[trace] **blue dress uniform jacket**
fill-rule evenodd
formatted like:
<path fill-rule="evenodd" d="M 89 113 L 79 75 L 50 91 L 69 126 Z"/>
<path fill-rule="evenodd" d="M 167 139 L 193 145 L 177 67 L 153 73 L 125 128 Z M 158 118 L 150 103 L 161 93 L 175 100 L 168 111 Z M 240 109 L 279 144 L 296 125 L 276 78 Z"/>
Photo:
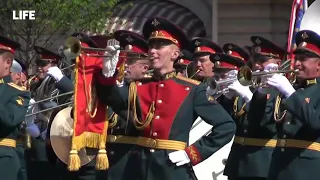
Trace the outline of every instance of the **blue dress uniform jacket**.
<path fill-rule="evenodd" d="M 0 92 L 1 96 L 0 105 L 0 175 L 1 179 L 10 180 L 17 180 L 19 175 L 20 163 L 19 159 L 15 150 L 16 143 L 15 141 L 20 133 L 19 130 L 20 125 L 24 119 L 26 114 L 30 98 L 30 93 L 23 88 L 13 83 L 10 75 L 6 76 L 0 80 Z"/>
<path fill-rule="evenodd" d="M 150 124 L 145 124 L 146 120 L 137 122 L 131 114 L 129 119 L 141 130 L 140 136 L 129 156 L 129 159 L 125 168 L 125 177 L 122 179 L 146 179 L 150 180 L 157 179 L 161 180 L 192 179 L 190 175 L 190 166 L 186 165 L 179 167 L 169 161 L 168 154 L 176 150 L 185 150 L 191 161 L 191 165 L 196 165 L 207 158 L 222 147 L 231 140 L 235 132 L 235 125 L 232 119 L 224 109 L 213 99 L 208 99 L 206 95 L 206 86 L 193 80 L 170 73 L 160 77 L 155 76 L 149 80 L 140 81 L 131 83 L 129 89 L 126 87 L 120 88 L 116 86 L 115 77 L 109 78 L 104 78 L 100 72 L 96 74 L 98 87 L 97 87 L 99 99 L 106 104 L 111 106 L 116 113 L 124 110 L 128 110 L 128 94 L 137 92 L 136 109 L 130 109 L 134 112 L 137 109 L 137 115 L 139 119 L 151 120 Z M 189 132 L 194 122 L 199 115 L 205 122 L 214 126 L 210 135 L 203 137 L 192 145 L 186 146 L 189 139 Z M 143 128 L 136 125 L 147 125 Z M 131 87 L 136 87 L 136 90 L 132 90 Z"/>
<path fill-rule="evenodd" d="M 269 177 L 270 180 L 300 180 L 304 179 L 313 180 L 318 180 L 320 176 L 319 165 L 320 167 L 320 132 L 319 134 L 320 126 L 319 120 L 320 114 L 320 98 L 319 94 L 320 84 L 315 84 L 309 86 L 304 89 L 303 88 L 299 89 L 289 97 L 283 100 L 280 107 L 282 111 L 287 111 L 285 117 L 277 127 L 278 133 L 278 141 L 277 146 L 272 157 L 272 162 Z M 320 78 L 316 79 L 319 83 Z"/>
<path fill-rule="evenodd" d="M 229 112 L 232 109 L 231 113 L 237 125 L 237 130 L 233 145 L 232 146 L 225 169 L 224 174 L 230 178 L 228 179 L 247 178 L 267 178 L 268 176 L 272 153 L 276 144 L 276 132 L 275 123 L 271 118 L 273 115 L 273 105 L 278 92 L 275 90 L 268 88 L 263 88 L 264 93 L 257 91 L 255 92 L 251 101 L 246 104 L 242 98 L 237 98 L 231 103 L 227 104 L 229 107 Z"/>

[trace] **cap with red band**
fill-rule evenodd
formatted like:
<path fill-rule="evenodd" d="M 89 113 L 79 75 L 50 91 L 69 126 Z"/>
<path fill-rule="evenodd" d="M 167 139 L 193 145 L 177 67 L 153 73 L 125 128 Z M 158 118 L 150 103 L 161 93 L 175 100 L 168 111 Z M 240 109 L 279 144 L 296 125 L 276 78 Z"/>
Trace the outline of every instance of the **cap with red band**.
<path fill-rule="evenodd" d="M 113 39 L 113 37 L 112 36 L 100 35 L 97 35 L 93 36 L 89 36 L 89 37 L 94 43 L 90 46 L 97 46 L 99 48 L 106 48 L 108 45 L 109 40 Z M 90 47 L 89 44 L 88 46 Z M 83 41 L 82 43 L 84 43 Z"/>
<path fill-rule="evenodd" d="M 186 50 L 181 50 L 180 56 L 179 57 L 175 63 L 175 65 L 179 65 L 186 66 L 193 61 L 193 55 L 190 51 Z"/>
<path fill-rule="evenodd" d="M 208 39 L 204 38 L 196 37 L 198 38 L 194 38 L 191 42 L 191 46 L 190 48 L 192 49 L 195 56 L 204 56 L 217 53 L 223 53 L 223 49 L 220 46 Z"/>
<path fill-rule="evenodd" d="M 308 30 L 304 30 L 299 32 L 296 34 L 296 41 L 297 47 L 295 51 L 294 50 L 294 54 L 304 54 L 307 52 L 309 52 L 320 57 L 320 35 L 312 31 Z"/>
<path fill-rule="evenodd" d="M 189 44 L 189 41 L 184 32 L 178 27 L 167 19 L 159 17 L 155 17 L 157 18 L 152 18 L 147 20 L 144 25 L 143 28 L 143 34 L 144 38 L 150 40 L 148 41 L 155 39 L 161 39 L 170 41 L 175 44 L 181 49 L 186 49 Z"/>
<path fill-rule="evenodd" d="M 34 46 L 34 49 L 39 56 L 40 54 L 40 59 L 38 59 L 38 60 L 50 62 L 55 62 L 61 59 L 62 57 L 58 55 L 58 54 L 51 51 L 42 47 L 38 46 Z"/>
<path fill-rule="evenodd" d="M 97 44 L 87 35 L 85 33 L 81 33 L 77 32 L 79 33 L 74 33 L 70 36 L 76 37 L 80 40 L 81 44 L 81 46 L 86 47 L 99 48 Z"/>
<path fill-rule="evenodd" d="M 210 56 L 210 60 L 215 64 L 214 67 L 216 69 L 224 69 L 237 70 L 241 67 L 245 65 L 245 61 L 242 60 L 242 59 L 226 54 L 220 53 L 216 53 L 211 55 Z"/>
<path fill-rule="evenodd" d="M 129 50 L 133 52 L 142 53 L 147 53 L 148 51 L 148 44 L 144 37 L 136 33 L 129 31 L 123 30 L 119 30 L 114 33 L 114 38 L 118 41 L 120 42 L 120 47 L 125 50 Z"/>
<path fill-rule="evenodd" d="M 237 70 L 241 67 L 245 65 L 249 58 L 249 54 L 243 49 L 240 47 L 236 45 L 231 43 L 228 43 L 223 46 L 223 49 L 226 54 L 221 53 L 217 53 L 210 56 L 210 60 L 215 63 L 215 67 L 213 68 L 217 69 L 220 68 L 220 69 L 224 68 L 225 69 L 233 69 Z"/>
<path fill-rule="evenodd" d="M 245 63 L 247 62 L 249 58 L 249 54 L 243 49 L 239 46 L 235 44 L 231 43 L 228 43 L 223 46 L 223 48 L 224 52 L 229 55 L 233 57 L 237 58 L 241 60 Z"/>
<path fill-rule="evenodd" d="M 20 48 L 22 46 L 19 43 L 8 38 L 3 36 L 0 36 L 0 49 L 5 50 L 10 52 L 15 53 L 15 50 Z"/>
<path fill-rule="evenodd" d="M 283 60 L 287 54 L 288 52 L 284 49 L 275 44 L 268 40 L 262 37 L 258 36 L 251 36 L 250 40 L 251 40 L 254 45 L 253 45 L 252 49 L 252 53 L 256 53 L 263 56 L 269 56 L 269 57 L 278 59 Z"/>

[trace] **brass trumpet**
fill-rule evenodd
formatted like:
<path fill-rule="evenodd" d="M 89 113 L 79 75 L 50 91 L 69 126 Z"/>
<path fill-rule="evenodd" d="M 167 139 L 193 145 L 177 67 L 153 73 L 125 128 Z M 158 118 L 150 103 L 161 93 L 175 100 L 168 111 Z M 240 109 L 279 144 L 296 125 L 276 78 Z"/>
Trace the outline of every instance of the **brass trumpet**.
<path fill-rule="evenodd" d="M 207 91 L 207 94 L 212 95 L 214 95 L 216 98 L 222 95 L 224 95 L 229 92 L 229 90 L 228 86 L 234 82 L 237 81 L 237 77 L 233 77 L 229 78 L 217 81 L 213 78 L 207 78 L 206 81 L 207 84 L 210 89 L 210 91 Z"/>
<path fill-rule="evenodd" d="M 110 50 L 103 48 L 97 48 L 85 47 L 81 46 L 81 43 L 79 39 L 75 37 L 69 37 L 67 39 L 62 47 L 62 49 L 59 49 L 62 55 L 66 57 L 66 59 L 74 59 L 80 55 L 82 51 L 83 52 L 93 52 L 100 53 L 98 52 L 105 53 L 104 55 L 96 54 L 87 54 L 87 56 L 94 57 L 112 57 L 112 55 L 105 54 L 110 51 Z M 143 58 L 140 56 L 136 56 L 133 55 L 142 54 L 140 53 L 133 52 L 130 50 L 121 50 L 121 52 L 127 52 L 128 54 L 124 56 L 119 56 L 122 57 L 128 57 L 128 55 L 130 55 L 135 57 L 133 58 Z"/>
<path fill-rule="evenodd" d="M 237 78 L 240 84 L 244 86 L 261 87 L 262 87 L 265 85 L 265 81 L 264 79 L 273 75 L 273 74 L 292 73 L 296 73 L 298 72 L 297 68 L 296 70 L 277 70 L 266 72 L 252 72 L 252 70 L 247 66 L 243 66 L 239 71 L 237 75 Z"/>

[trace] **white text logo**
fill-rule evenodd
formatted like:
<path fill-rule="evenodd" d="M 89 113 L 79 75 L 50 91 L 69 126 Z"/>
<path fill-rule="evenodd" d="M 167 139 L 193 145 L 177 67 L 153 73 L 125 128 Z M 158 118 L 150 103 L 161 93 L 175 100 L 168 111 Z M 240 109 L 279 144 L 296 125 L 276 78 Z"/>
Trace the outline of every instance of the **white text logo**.
<path fill-rule="evenodd" d="M 13 10 L 13 20 L 35 20 L 35 10 L 18 10 L 20 11 Z"/>

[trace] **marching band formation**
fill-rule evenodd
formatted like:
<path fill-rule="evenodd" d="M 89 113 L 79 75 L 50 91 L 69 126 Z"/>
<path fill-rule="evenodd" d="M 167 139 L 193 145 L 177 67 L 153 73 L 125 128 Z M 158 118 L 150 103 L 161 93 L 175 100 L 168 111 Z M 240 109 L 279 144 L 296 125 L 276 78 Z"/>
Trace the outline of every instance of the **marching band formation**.
<path fill-rule="evenodd" d="M 158 180 L 197 179 L 192 167 L 204 161 L 232 140 L 232 147 L 225 165 L 224 174 L 231 180 L 318 180 L 320 173 L 316 167 L 320 167 L 320 137 L 319 133 L 320 101 L 319 91 L 320 73 L 320 35 L 311 30 L 302 30 L 296 34 L 296 49 L 292 52 L 288 52 L 267 39 L 257 36 L 251 36 L 252 45 L 246 50 L 233 43 L 226 44 L 221 47 L 208 39 L 200 37 L 189 39 L 180 28 L 164 18 L 156 17 L 146 21 L 141 34 L 123 30 L 116 31 L 113 36 L 121 45 L 104 47 L 105 42 L 97 41 L 82 33 L 74 33 L 56 53 L 35 45 L 34 49 L 37 54 L 36 64 L 38 68 L 37 74 L 27 79 L 23 63 L 13 57 L 20 44 L 5 37 L 0 37 L 0 89 L 2 102 L 0 106 L 0 177 L 4 180 L 38 180 L 42 179 L 81 180 Z M 187 143 L 192 126 L 198 117 L 212 126 L 211 132 L 192 144 Z M 290 60 L 286 60 L 289 53 L 295 53 L 294 67 L 289 69 Z M 210 171 L 211 167 L 205 167 Z"/>

